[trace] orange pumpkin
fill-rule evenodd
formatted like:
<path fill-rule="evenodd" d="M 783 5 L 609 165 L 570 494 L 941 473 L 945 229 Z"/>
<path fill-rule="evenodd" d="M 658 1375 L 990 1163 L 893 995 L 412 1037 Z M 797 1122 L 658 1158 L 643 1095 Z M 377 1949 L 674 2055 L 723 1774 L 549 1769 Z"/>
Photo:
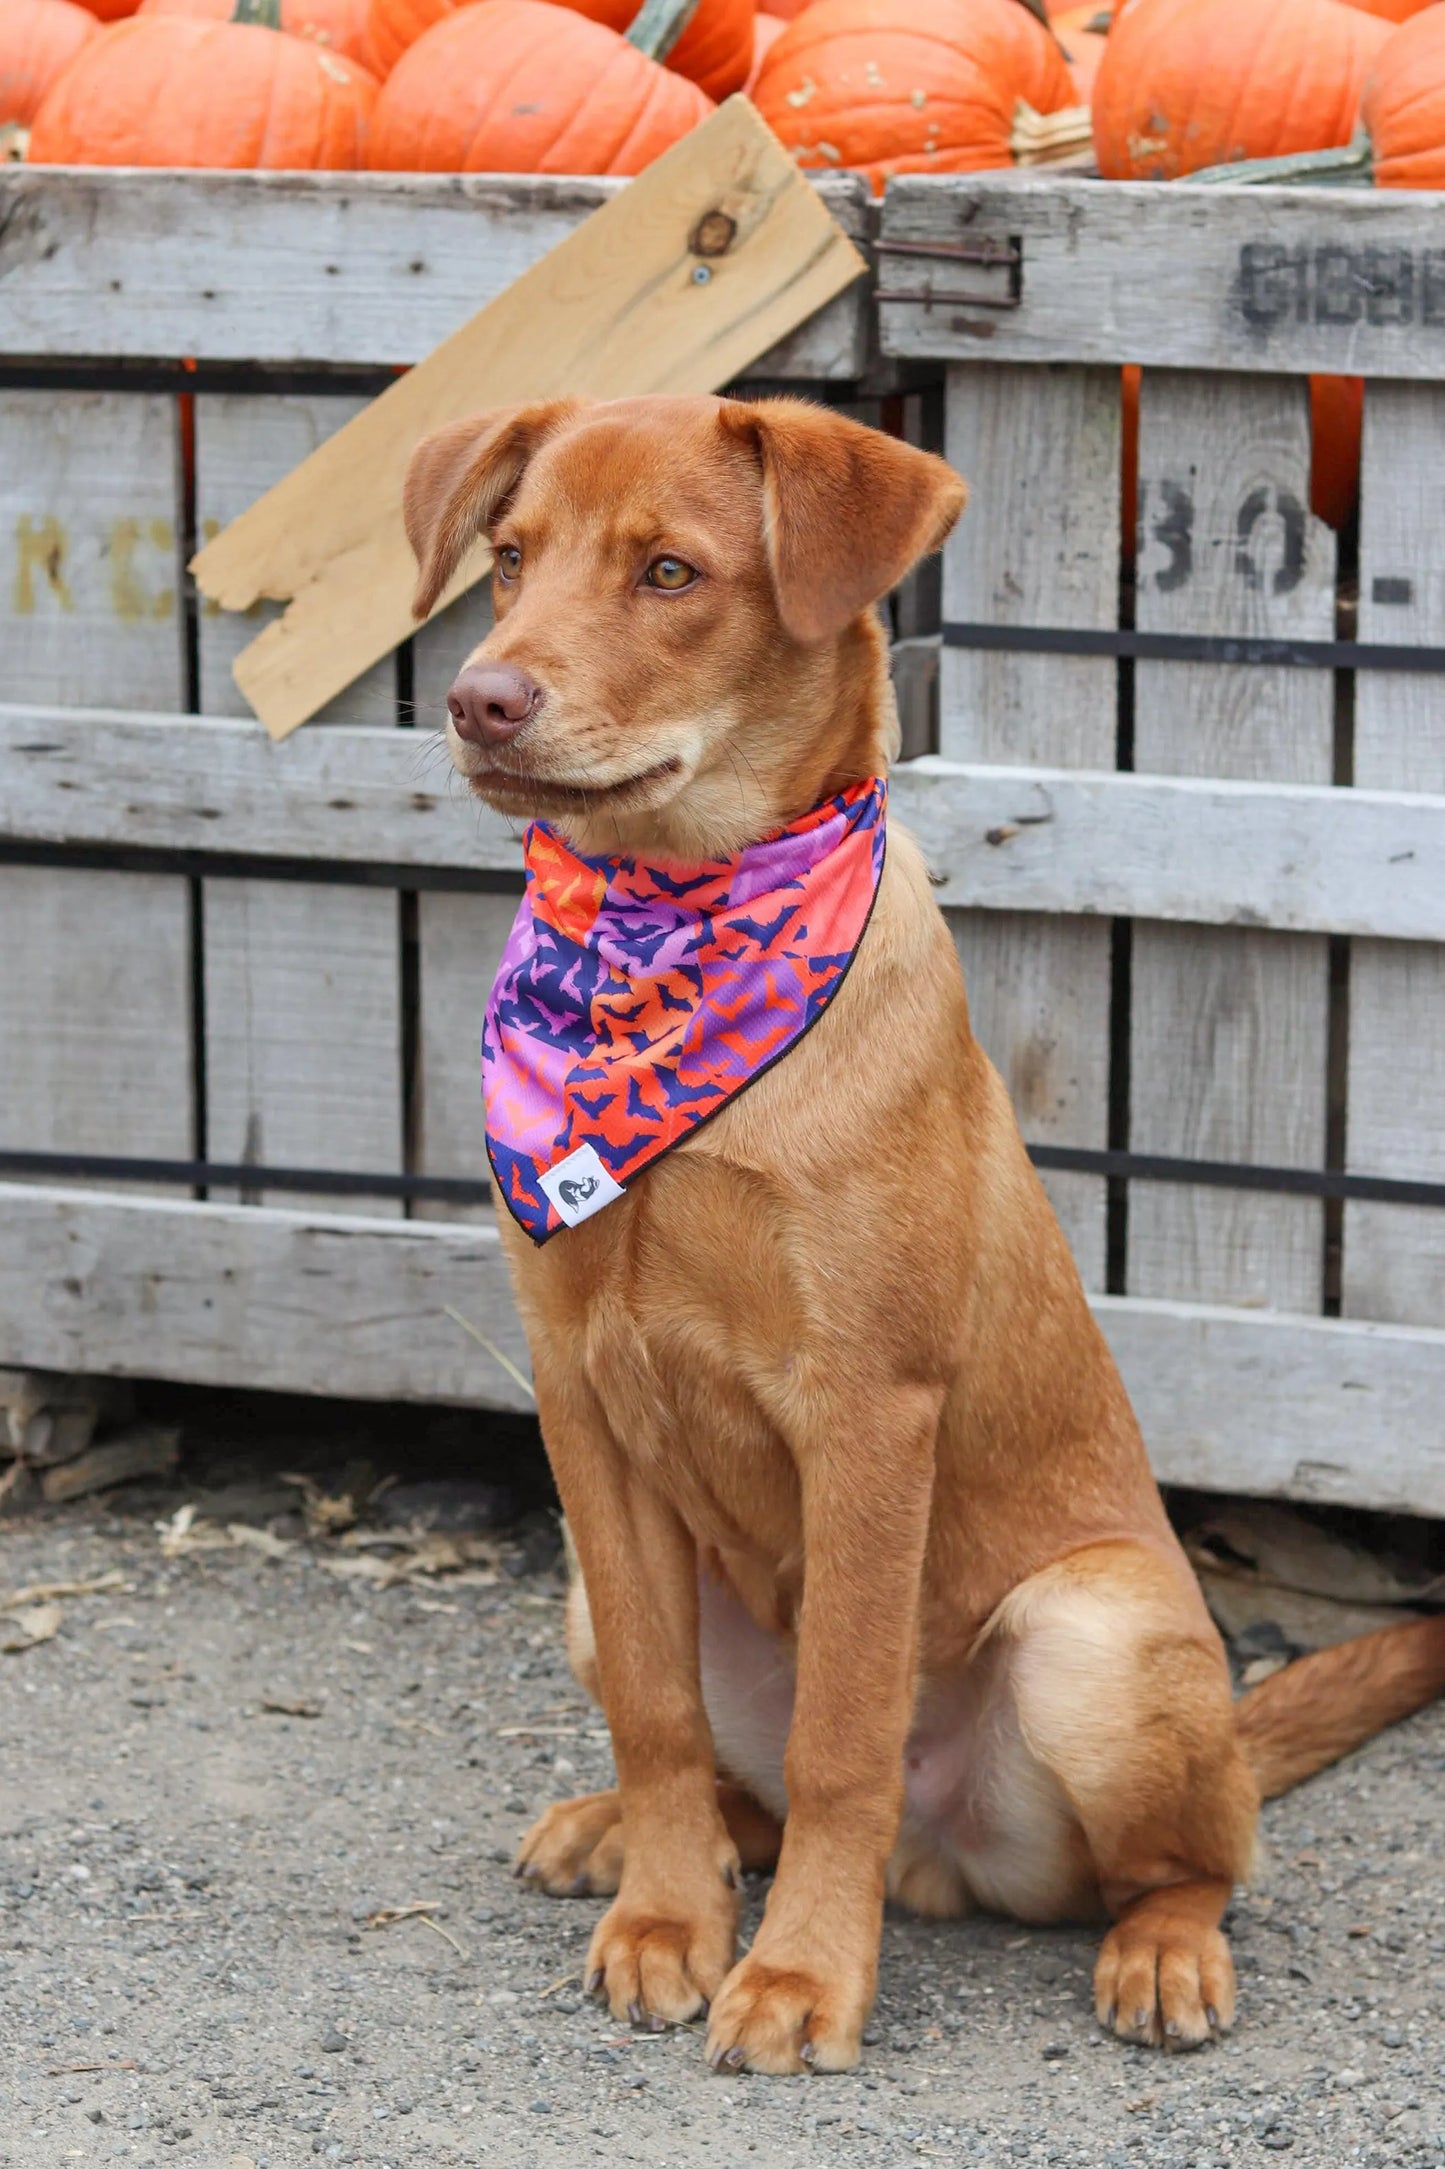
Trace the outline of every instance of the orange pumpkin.
<path fill-rule="evenodd" d="M 279 28 L 290 34 L 305 37 L 365 66 L 366 0 L 281 0 Z M 220 21 L 233 19 L 235 0 L 142 0 L 138 12 L 143 15 L 183 15 Z"/>
<path fill-rule="evenodd" d="M 113 26 L 87 45 L 46 97 L 35 119 L 28 154 L 31 163 L 282 169 L 352 168 L 364 164 L 368 123 L 377 88 L 371 76 L 355 63 L 258 22 L 214 22 L 179 16 L 139 16 Z"/>
<path fill-rule="evenodd" d="M 813 0 L 758 0 L 759 10 L 782 20 L 792 20 L 808 6 Z"/>
<path fill-rule="evenodd" d="M 1372 143 L 1375 185 L 1387 188 L 1438 189 L 1445 187 L 1445 8 L 1431 7 L 1391 34 L 1380 53 L 1365 92 L 1361 114 Z"/>
<path fill-rule="evenodd" d="M 697 86 L 658 63 L 606 26 L 544 0 L 479 0 L 437 23 L 406 51 L 382 87 L 372 131 L 370 163 L 374 169 L 633 175 L 712 112 L 714 104 Z"/>
<path fill-rule="evenodd" d="M 1077 102 L 1067 67 L 1057 42 L 1019 0 L 933 0 L 923 9 L 916 0 L 813 0 L 767 54 L 752 95 L 760 113 L 804 167 L 861 168 L 880 194 L 888 176 L 901 173 L 970 171 L 1010 166 L 1016 108 L 1022 103 L 1040 113 L 1056 112 Z"/>
<path fill-rule="evenodd" d="M 29 126 L 46 93 L 85 44 L 101 33 L 95 17 L 69 0 L 0 0 L 0 124 L 12 123 Z"/>
<path fill-rule="evenodd" d="M 754 58 L 751 70 L 744 88 L 747 94 L 752 95 L 764 58 L 782 32 L 785 26 L 782 18 L 760 11 L 755 18 L 753 29 Z"/>
<path fill-rule="evenodd" d="M 1410 19 L 1424 9 L 1436 4 L 1436 0 L 1343 0 L 1343 4 L 1357 8 L 1366 13 L 1390 22 L 1400 23 Z"/>
<path fill-rule="evenodd" d="M 1353 134 L 1369 65 L 1391 34 L 1389 25 L 1333 0 L 1208 0 L 1128 0 L 1114 17 L 1095 85 L 1092 116 L 1099 170 L 1107 178 L 1172 179 L 1214 165 L 1344 145 Z"/>
<path fill-rule="evenodd" d="M 754 0 L 701 0 L 674 47 L 658 55 L 667 65 L 698 84 L 712 99 L 721 99 L 744 85 L 751 67 Z M 402 55 L 428 28 L 476 0 L 368 0 L 367 58 L 375 73 L 384 78 Z M 627 30 L 637 13 L 639 0 L 558 0 L 562 4 L 621 33 Z"/>
<path fill-rule="evenodd" d="M 1075 99 L 1081 104 L 1089 104 L 1103 55 L 1110 19 L 1108 0 L 1085 0 L 1085 4 L 1051 11 L 1051 24 L 1062 48 L 1072 78 Z"/>

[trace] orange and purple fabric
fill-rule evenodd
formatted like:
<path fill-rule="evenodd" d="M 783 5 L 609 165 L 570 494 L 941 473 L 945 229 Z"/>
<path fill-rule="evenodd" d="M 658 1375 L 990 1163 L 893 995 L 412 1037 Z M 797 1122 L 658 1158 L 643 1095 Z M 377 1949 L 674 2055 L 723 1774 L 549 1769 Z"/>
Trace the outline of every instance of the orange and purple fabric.
<path fill-rule="evenodd" d="M 684 867 L 578 854 L 546 823 L 533 823 L 525 837 L 526 888 L 488 1004 L 482 1046 L 487 1145 L 495 1180 L 509 1212 L 538 1244 L 612 1201 L 653 1162 L 676 1146 L 781 1058 L 813 1024 L 841 985 L 869 921 L 883 867 L 887 786 L 881 777 L 855 785 L 729 859 Z"/>

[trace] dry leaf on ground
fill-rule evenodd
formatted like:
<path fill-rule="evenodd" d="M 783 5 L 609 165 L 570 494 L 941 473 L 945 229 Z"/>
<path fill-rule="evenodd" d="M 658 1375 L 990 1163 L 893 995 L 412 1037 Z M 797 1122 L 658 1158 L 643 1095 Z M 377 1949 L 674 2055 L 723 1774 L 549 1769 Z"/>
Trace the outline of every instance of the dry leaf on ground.
<path fill-rule="evenodd" d="M 52 1602 L 24 1607 L 10 1614 L 11 1635 L 0 1643 L 0 1654 L 22 1653 L 54 1638 L 58 1632 L 63 1616 L 61 1605 Z"/>
<path fill-rule="evenodd" d="M 91 1579 L 29 1585 L 0 1601 L 0 1613 L 12 1612 L 27 1606 L 59 1598 L 76 1597 L 112 1592 L 133 1593 L 135 1586 L 118 1568 Z"/>

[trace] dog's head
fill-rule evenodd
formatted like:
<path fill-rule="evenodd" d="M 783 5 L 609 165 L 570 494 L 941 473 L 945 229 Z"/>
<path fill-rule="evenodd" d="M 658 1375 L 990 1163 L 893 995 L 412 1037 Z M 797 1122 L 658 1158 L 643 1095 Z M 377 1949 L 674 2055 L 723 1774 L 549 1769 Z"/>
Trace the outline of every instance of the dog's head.
<path fill-rule="evenodd" d="M 459 772 L 499 812 L 553 819 L 583 851 L 649 851 L 685 860 L 728 853 L 885 763 L 894 722 L 883 646 L 872 605 L 947 534 L 964 503 L 964 485 L 943 461 L 825 410 L 794 401 L 656 397 L 595 404 L 560 400 L 481 415 L 427 438 L 412 457 L 405 489 L 406 526 L 421 569 L 415 614 L 426 617 L 481 534 L 494 549 L 495 629 L 465 662 L 449 698 L 448 744 Z"/>

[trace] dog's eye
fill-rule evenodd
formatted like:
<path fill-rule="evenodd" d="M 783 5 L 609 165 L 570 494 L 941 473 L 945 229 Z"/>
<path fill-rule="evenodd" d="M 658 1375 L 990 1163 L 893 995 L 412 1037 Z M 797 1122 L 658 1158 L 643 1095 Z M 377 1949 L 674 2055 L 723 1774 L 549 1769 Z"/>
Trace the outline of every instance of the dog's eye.
<path fill-rule="evenodd" d="M 522 562 L 521 551 L 517 547 L 508 545 L 498 549 L 496 553 L 496 563 L 503 582 L 511 583 L 519 576 Z"/>
<path fill-rule="evenodd" d="M 653 561 L 649 566 L 645 576 L 647 584 L 655 588 L 673 592 L 679 591 L 691 585 L 698 577 L 696 569 L 676 556 L 664 555 Z"/>

